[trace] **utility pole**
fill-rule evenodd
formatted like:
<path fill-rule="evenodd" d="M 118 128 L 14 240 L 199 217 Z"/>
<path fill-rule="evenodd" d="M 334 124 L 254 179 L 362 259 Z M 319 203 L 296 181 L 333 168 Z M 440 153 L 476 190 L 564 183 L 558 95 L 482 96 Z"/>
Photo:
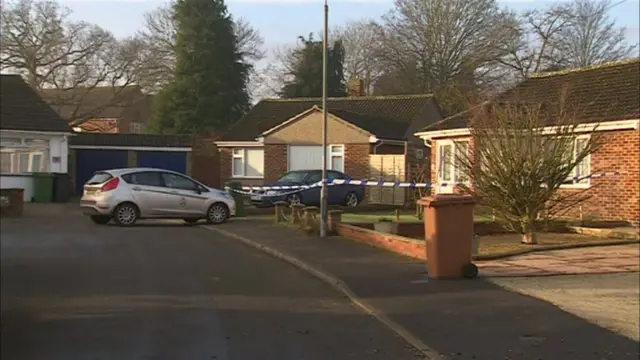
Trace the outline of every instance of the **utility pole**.
<path fill-rule="evenodd" d="M 320 237 L 327 237 L 328 207 L 327 169 L 327 149 L 327 129 L 328 121 L 327 98 L 327 87 L 328 37 L 328 0 L 325 0 L 324 5 L 324 16 L 323 39 L 323 55 L 322 104 L 323 114 L 322 137 L 323 138 L 322 143 L 323 152 L 322 157 L 322 174 L 321 197 L 321 206 Z"/>

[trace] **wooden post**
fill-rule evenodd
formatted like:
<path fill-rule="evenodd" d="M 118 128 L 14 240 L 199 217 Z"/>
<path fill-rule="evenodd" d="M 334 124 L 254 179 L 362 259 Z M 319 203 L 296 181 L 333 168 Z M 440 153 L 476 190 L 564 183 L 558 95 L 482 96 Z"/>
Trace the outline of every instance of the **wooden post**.
<path fill-rule="evenodd" d="M 284 219 L 284 209 L 286 208 L 287 202 L 281 201 L 279 201 L 274 203 L 275 207 L 275 222 L 278 223 L 282 222 Z"/>
<path fill-rule="evenodd" d="M 398 221 L 399 223 L 400 219 L 400 209 L 395 209 L 395 213 L 396 221 Z"/>

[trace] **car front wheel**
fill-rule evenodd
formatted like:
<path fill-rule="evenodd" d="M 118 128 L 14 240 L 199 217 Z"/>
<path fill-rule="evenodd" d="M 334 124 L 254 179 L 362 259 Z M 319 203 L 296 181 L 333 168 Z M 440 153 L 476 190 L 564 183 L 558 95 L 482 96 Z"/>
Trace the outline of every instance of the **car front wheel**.
<path fill-rule="evenodd" d="M 348 192 L 345 197 L 344 204 L 346 207 L 353 208 L 357 207 L 360 201 L 359 200 L 358 195 L 354 192 Z"/>
<path fill-rule="evenodd" d="M 229 217 L 229 209 L 225 204 L 221 203 L 214 203 L 209 209 L 207 213 L 207 222 L 211 224 L 220 224 L 225 222 Z"/>

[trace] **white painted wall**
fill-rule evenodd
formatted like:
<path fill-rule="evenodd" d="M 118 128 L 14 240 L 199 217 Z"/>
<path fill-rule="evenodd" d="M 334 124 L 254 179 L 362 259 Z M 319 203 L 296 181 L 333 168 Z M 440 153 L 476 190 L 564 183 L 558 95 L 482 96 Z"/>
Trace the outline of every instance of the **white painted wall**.
<path fill-rule="evenodd" d="M 66 136 L 52 136 L 49 140 L 49 166 L 50 172 L 63 173 L 68 173 L 68 141 Z M 54 162 L 54 158 L 59 157 L 59 162 Z"/>
<path fill-rule="evenodd" d="M 33 179 L 31 176 L 11 175 L 0 175 L 0 185 L 2 189 L 15 188 L 19 188 L 24 189 L 24 196 L 23 198 L 24 202 L 31 202 L 31 200 L 34 195 Z"/>

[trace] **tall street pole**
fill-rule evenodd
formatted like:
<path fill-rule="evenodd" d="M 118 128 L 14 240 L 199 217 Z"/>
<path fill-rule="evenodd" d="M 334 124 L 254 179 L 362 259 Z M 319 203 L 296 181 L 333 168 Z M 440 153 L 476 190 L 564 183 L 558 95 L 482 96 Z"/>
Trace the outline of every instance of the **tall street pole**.
<path fill-rule="evenodd" d="M 321 199 L 321 210 L 320 233 L 321 237 L 327 237 L 328 207 L 327 168 L 327 127 L 328 123 L 327 96 L 327 83 L 328 41 L 328 0 L 325 0 L 324 5 L 324 16 L 323 39 L 323 56 L 322 103 L 323 114 L 322 137 L 322 146 L 323 150 L 322 161 L 322 176 Z"/>

